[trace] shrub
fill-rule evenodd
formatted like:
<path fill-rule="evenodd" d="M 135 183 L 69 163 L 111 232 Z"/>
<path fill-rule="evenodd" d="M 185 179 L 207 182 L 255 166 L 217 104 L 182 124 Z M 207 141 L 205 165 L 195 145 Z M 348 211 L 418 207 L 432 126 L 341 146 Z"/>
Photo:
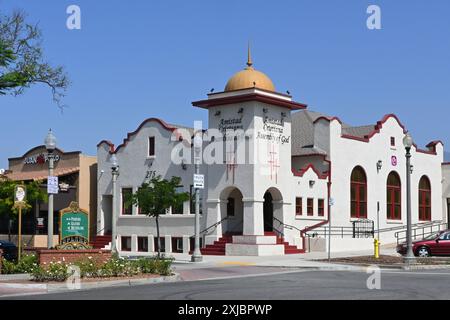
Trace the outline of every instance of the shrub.
<path fill-rule="evenodd" d="M 40 266 L 34 269 L 31 275 L 33 280 L 39 282 L 53 281 L 62 282 L 66 280 L 70 275 L 67 270 L 68 266 L 64 263 L 60 262 L 50 262 L 49 266 L 44 267 Z"/>
<path fill-rule="evenodd" d="M 95 260 L 91 257 L 86 258 L 78 261 L 73 264 L 77 266 L 80 268 L 80 276 L 83 278 L 93 278 L 101 276 L 101 273 L 100 273 L 102 266 L 99 262 Z"/>
<path fill-rule="evenodd" d="M 141 273 L 147 274 L 151 274 L 170 275 L 171 273 L 171 266 L 173 259 L 159 259 L 156 257 L 152 258 L 142 258 L 135 261 L 134 262 L 135 265 L 140 269 Z"/>
<path fill-rule="evenodd" d="M 99 271 L 102 277 L 116 277 L 129 276 L 136 275 L 140 273 L 140 269 L 136 265 L 136 264 L 129 260 L 119 258 L 116 256 L 114 256 L 103 265 Z"/>
<path fill-rule="evenodd" d="M 3 258 L 3 263 L 2 274 L 15 274 L 28 273 L 32 273 L 34 269 L 38 267 L 37 255 L 33 254 L 28 254 L 30 255 L 25 255 L 21 258 L 20 262 L 11 262 L 4 259 Z"/>

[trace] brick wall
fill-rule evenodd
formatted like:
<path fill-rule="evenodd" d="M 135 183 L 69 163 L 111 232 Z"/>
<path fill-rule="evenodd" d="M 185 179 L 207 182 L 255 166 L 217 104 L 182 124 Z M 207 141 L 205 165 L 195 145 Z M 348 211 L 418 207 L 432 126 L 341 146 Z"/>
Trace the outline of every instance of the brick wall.
<path fill-rule="evenodd" d="M 38 250 L 36 251 L 38 259 L 40 265 L 47 264 L 51 262 L 57 262 L 59 261 L 67 263 L 71 263 L 91 257 L 93 261 L 100 263 L 104 263 L 111 258 L 111 251 L 103 250 L 55 250 Z"/>

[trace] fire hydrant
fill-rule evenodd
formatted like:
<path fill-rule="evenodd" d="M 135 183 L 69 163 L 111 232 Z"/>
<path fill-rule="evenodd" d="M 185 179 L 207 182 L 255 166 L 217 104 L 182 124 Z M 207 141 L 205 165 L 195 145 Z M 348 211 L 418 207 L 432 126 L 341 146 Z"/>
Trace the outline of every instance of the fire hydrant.
<path fill-rule="evenodd" d="M 378 239 L 374 239 L 374 255 L 375 259 L 379 259 L 379 251 L 380 241 Z"/>

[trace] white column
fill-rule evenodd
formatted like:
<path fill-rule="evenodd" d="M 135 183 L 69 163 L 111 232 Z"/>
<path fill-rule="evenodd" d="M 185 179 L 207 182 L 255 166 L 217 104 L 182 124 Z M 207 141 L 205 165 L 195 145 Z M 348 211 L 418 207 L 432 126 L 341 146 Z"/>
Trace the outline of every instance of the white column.
<path fill-rule="evenodd" d="M 221 199 L 208 199 L 206 202 L 207 208 L 206 225 L 205 229 L 213 225 L 218 222 L 222 219 L 221 214 Z M 222 235 L 222 225 L 220 224 L 215 228 L 213 228 L 205 238 L 205 244 L 212 244 L 219 239 Z"/>
<path fill-rule="evenodd" d="M 243 235 L 264 235 L 264 224 L 263 205 L 264 201 L 256 201 L 253 199 L 243 199 L 244 208 L 243 219 Z"/>
<path fill-rule="evenodd" d="M 172 252 L 172 245 L 171 241 L 172 237 L 171 235 L 166 235 L 165 238 L 165 251 L 163 252 L 170 253 Z"/>
<path fill-rule="evenodd" d="M 183 253 L 189 253 L 190 237 L 185 235 L 184 237 L 183 235 Z"/>
<path fill-rule="evenodd" d="M 153 252 L 155 251 L 154 244 L 154 236 L 150 234 L 149 236 L 148 234 L 148 250 L 149 252 Z"/>

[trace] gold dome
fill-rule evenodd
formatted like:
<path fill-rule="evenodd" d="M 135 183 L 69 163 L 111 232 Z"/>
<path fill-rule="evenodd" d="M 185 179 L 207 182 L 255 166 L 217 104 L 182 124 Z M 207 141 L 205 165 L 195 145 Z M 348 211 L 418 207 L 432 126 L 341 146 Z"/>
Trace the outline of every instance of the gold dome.
<path fill-rule="evenodd" d="M 275 92 L 275 87 L 273 83 L 269 77 L 263 73 L 254 69 L 252 66 L 253 65 L 250 53 L 250 46 L 248 52 L 248 58 L 247 67 L 243 70 L 238 72 L 230 78 L 225 87 L 225 91 L 230 91 L 242 89 L 254 88 L 262 89 Z"/>

